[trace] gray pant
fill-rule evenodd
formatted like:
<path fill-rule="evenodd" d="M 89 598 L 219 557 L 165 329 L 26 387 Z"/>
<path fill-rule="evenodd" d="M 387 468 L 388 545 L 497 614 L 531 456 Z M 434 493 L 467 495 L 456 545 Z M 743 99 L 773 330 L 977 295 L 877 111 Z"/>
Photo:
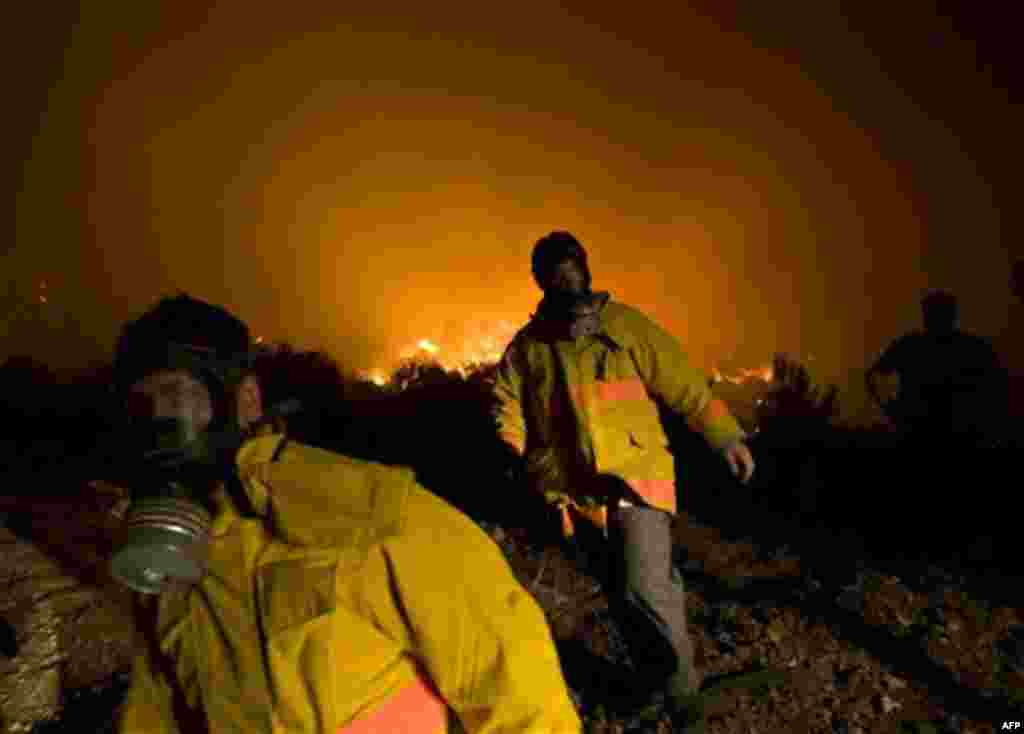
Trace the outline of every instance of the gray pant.
<path fill-rule="evenodd" d="M 663 686 L 671 679 L 677 684 L 684 682 L 691 693 L 700 689 L 701 676 L 695 665 L 692 643 L 688 631 L 683 579 L 673 563 L 672 515 L 650 507 L 629 507 L 609 508 L 608 534 L 612 584 L 609 592 L 611 611 L 618 623 L 639 675 L 644 679 L 637 685 Z"/>

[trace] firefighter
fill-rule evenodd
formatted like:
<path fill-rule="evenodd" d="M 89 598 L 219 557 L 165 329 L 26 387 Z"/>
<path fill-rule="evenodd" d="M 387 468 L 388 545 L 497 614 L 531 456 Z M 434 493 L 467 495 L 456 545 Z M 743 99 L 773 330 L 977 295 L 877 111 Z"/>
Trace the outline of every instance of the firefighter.
<path fill-rule="evenodd" d="M 582 730 L 541 609 L 514 577 L 499 548 L 470 519 L 419 485 L 409 469 L 362 461 L 293 442 L 268 428 L 258 380 L 251 371 L 249 330 L 223 309 L 183 296 L 166 299 L 121 331 L 115 362 L 119 395 L 130 419 L 121 454 L 132 489 L 124 536 L 111 561 L 112 574 L 136 592 L 140 646 L 120 724 L 122 734 L 217 732 L 350 734 L 446 731 L 576 733 Z"/>
<path fill-rule="evenodd" d="M 658 404 L 680 415 L 726 459 L 735 476 L 747 483 L 755 467 L 741 428 L 722 402 L 712 397 L 706 377 L 691 365 L 677 340 L 636 309 L 612 300 L 607 292 L 592 292 L 587 254 L 578 240 L 569 232 L 552 232 L 537 242 L 532 253 L 532 274 L 544 295 L 532 320 L 516 334 L 500 361 L 495 379 L 496 421 L 500 437 L 524 462 L 528 483 L 559 511 L 565 537 L 572 536 L 581 521 L 593 523 L 605 532 L 617 581 L 610 597 L 631 656 L 643 676 L 632 681 L 636 701 L 665 689 L 669 705 L 682 717 L 688 717 L 701 683 L 688 633 L 683 581 L 672 561 L 672 518 L 676 511 L 674 460 L 658 413 Z"/>

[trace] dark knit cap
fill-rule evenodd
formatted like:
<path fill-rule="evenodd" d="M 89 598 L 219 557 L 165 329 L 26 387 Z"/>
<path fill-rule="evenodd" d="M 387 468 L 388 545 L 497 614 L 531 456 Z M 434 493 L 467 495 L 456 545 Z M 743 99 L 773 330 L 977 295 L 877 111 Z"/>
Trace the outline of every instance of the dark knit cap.
<path fill-rule="evenodd" d="M 193 298 L 183 293 L 173 297 L 164 298 L 139 318 L 125 324 L 118 339 L 115 351 L 114 371 L 117 388 L 123 390 L 138 380 L 158 370 L 177 367 L 188 368 L 201 362 L 209 366 L 242 367 L 248 364 L 251 345 L 250 331 L 244 322 L 223 308 Z"/>
<path fill-rule="evenodd" d="M 554 231 L 537 241 L 534 247 L 531 258 L 533 275 L 538 279 L 562 262 L 568 259 L 576 259 L 586 270 L 587 260 L 587 254 L 580 242 L 570 232 L 560 231 Z"/>

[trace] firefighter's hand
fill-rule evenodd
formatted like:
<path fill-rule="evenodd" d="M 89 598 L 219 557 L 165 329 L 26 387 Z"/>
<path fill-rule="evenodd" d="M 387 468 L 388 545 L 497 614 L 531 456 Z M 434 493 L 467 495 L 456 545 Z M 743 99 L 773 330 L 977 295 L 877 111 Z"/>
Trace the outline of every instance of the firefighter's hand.
<path fill-rule="evenodd" d="M 728 464 L 733 475 L 745 484 L 751 479 L 755 468 L 755 463 L 752 455 L 749 449 L 743 441 L 737 441 L 724 449 L 722 453 Z"/>

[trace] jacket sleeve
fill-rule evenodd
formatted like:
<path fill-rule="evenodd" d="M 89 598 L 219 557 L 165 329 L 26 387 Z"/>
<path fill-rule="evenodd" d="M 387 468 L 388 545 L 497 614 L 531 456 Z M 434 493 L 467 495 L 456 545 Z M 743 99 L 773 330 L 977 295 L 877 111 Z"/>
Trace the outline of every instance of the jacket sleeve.
<path fill-rule="evenodd" d="M 702 434 L 707 442 L 715 449 L 724 449 L 734 442 L 745 438 L 745 434 L 722 400 L 714 397 L 702 372 L 692 365 L 677 339 L 638 311 L 632 311 L 638 327 L 633 330 L 636 340 L 635 355 L 638 369 L 649 391 L 669 409 L 683 417 L 691 429 Z"/>
<path fill-rule="evenodd" d="M 133 662 L 130 687 L 120 713 L 119 734 L 176 734 L 206 730 L 199 705 L 199 693 L 192 664 L 186 654 L 187 617 L 181 614 L 169 619 L 167 604 L 161 604 L 159 623 L 154 624 L 156 599 L 136 600 L 136 637 L 140 644 Z"/>
<path fill-rule="evenodd" d="M 497 403 L 493 412 L 500 439 L 517 455 L 521 456 L 525 453 L 526 431 L 522 400 L 523 376 L 520 371 L 517 358 L 517 342 L 513 341 L 506 350 L 498 365 L 493 393 Z"/>
<path fill-rule="evenodd" d="M 416 484 L 408 499 L 406 516 L 411 522 L 398 539 L 379 546 L 379 556 L 370 560 L 370 568 L 376 567 L 363 591 L 376 622 L 390 636 L 401 641 L 424 670 L 468 734 L 496 734 L 501 731 L 522 734 L 578 734 L 582 727 L 564 680 L 551 634 L 540 606 L 519 583 L 497 545 L 465 515 Z"/>

